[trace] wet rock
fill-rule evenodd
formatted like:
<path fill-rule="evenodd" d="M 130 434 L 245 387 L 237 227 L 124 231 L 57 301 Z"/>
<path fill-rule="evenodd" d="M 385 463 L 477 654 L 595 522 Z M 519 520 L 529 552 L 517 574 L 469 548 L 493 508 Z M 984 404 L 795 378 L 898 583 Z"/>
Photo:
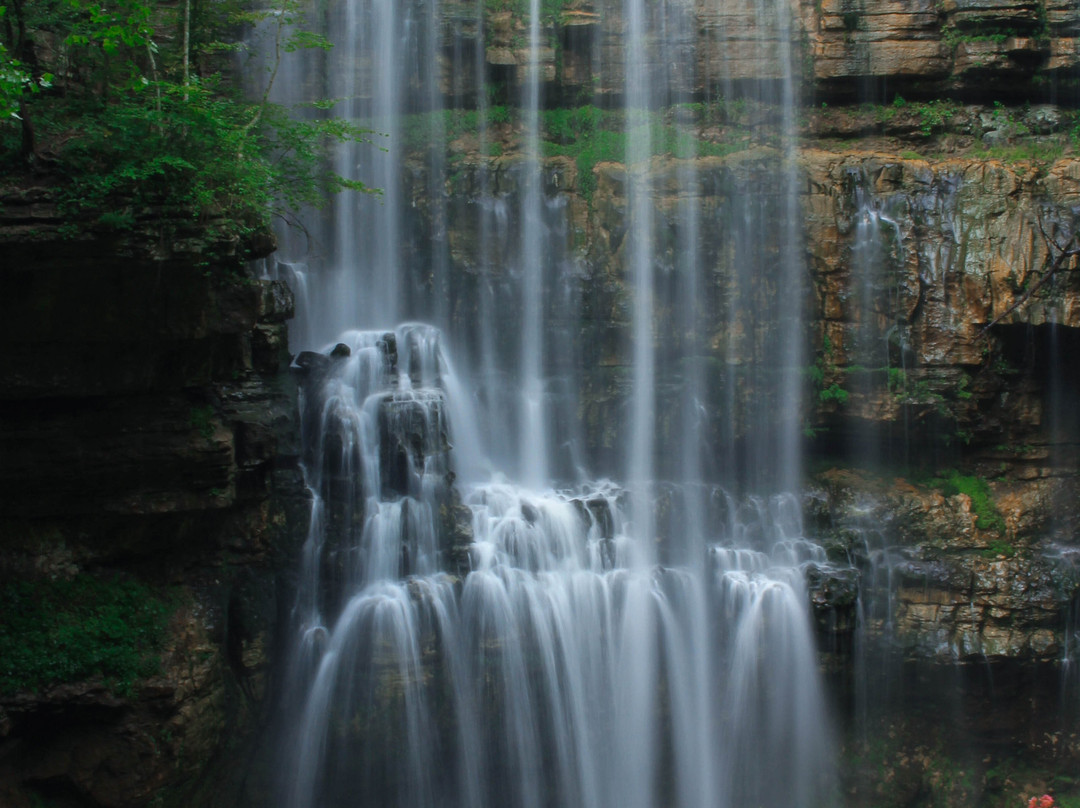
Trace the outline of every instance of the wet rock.
<path fill-rule="evenodd" d="M 1062 115 L 1060 110 L 1057 106 L 1048 104 L 1033 105 L 1025 114 L 1023 120 L 1030 130 L 1038 134 L 1049 134 L 1058 130 L 1062 123 Z"/>
<path fill-rule="evenodd" d="M 341 359 L 349 357 L 351 354 L 351 348 L 347 345 L 343 343 L 337 343 L 330 353 L 330 357 L 334 359 Z"/>
<path fill-rule="evenodd" d="M 614 518 L 609 501 L 602 497 L 594 497 L 583 502 L 586 508 L 598 530 L 599 535 L 604 539 L 614 539 Z"/>
<path fill-rule="evenodd" d="M 396 335 L 392 332 L 386 332 L 377 344 L 377 348 L 385 355 L 387 366 L 391 373 L 396 372 L 398 360 L 397 341 Z"/>
<path fill-rule="evenodd" d="M 888 604 L 889 614 L 879 617 L 891 633 L 877 639 L 896 644 L 908 658 L 949 662 L 994 659 L 1053 660 L 1062 646 L 1065 614 L 1080 591 L 1078 582 L 1036 517 L 1025 530 L 1014 529 L 1006 535 L 978 528 L 967 495 L 944 496 L 931 486 L 917 486 L 900 479 L 887 480 L 865 473 L 853 474 L 835 470 L 818 477 L 827 493 L 833 521 L 856 536 L 861 577 L 860 596 L 867 603 Z M 1033 514 L 1051 507 L 1039 482 L 1024 498 L 1025 510 Z M 815 606 L 829 602 L 828 593 L 814 591 L 821 577 L 816 572 L 807 576 Z M 1018 506 L 1002 497 L 1003 513 L 1012 514 Z M 1028 485 L 1014 486 L 1009 495 L 1016 498 Z"/>
<path fill-rule="evenodd" d="M 160 264 L 130 252 L 39 242 L 30 261 L 8 260 L 18 254 L 0 225 L 0 274 L 5 284 L 25 292 L 0 299 L 0 312 L 12 338 L 0 362 L 0 450 L 5 462 L 0 465 L 0 583 L 8 579 L 69 578 L 87 569 L 136 578 L 175 594 L 159 675 L 134 682 L 131 692 L 119 694 L 102 681 L 71 682 L 47 690 L 0 695 L 0 803 L 23 806 L 56 794 L 72 804 L 124 808 L 148 805 L 169 792 L 176 804 L 205 804 L 190 794 L 206 780 L 235 795 L 239 777 L 209 768 L 228 744 L 246 745 L 263 692 L 262 677 L 269 655 L 268 636 L 276 618 L 276 566 L 295 551 L 303 495 L 297 467 L 296 389 L 284 371 L 284 320 L 291 316 L 292 299 L 284 285 L 247 280 L 230 265 Z M 249 586 L 230 592 L 232 582 L 246 574 L 260 580 L 259 595 Z M 235 615 L 231 634 L 226 612 Z"/>
<path fill-rule="evenodd" d="M 528 524 L 535 525 L 540 518 L 540 514 L 536 507 L 529 503 L 523 501 L 521 504 L 521 509 L 522 515 Z"/>
<path fill-rule="evenodd" d="M 261 294 L 259 304 L 259 322 L 270 323 L 285 322 L 293 317 L 295 313 L 295 301 L 293 293 L 286 283 L 281 281 L 259 280 Z"/>
<path fill-rule="evenodd" d="M 805 568 L 805 577 L 814 617 L 817 624 L 819 635 L 823 637 L 828 647 L 835 649 L 850 642 L 858 624 L 857 607 L 859 592 L 859 573 L 853 569 L 836 568 L 812 563 Z"/>
<path fill-rule="evenodd" d="M 440 534 L 443 538 L 443 551 L 447 560 L 447 569 L 464 579 L 471 567 L 469 553 L 469 548 L 473 541 L 472 510 L 462 503 L 457 488 L 450 485 L 448 489 L 448 495 L 446 501 L 439 505 Z"/>
<path fill-rule="evenodd" d="M 302 351 L 293 360 L 292 367 L 305 372 L 318 371 L 325 371 L 330 365 L 330 360 L 328 356 L 317 352 L 309 351 Z"/>
<path fill-rule="evenodd" d="M 442 393 L 429 391 L 422 394 L 387 394 L 382 397 L 379 408 L 380 436 L 379 459 L 383 497 L 418 495 L 419 477 L 428 470 L 433 459 L 445 468 L 449 445 L 446 439 L 447 430 L 444 418 Z"/>

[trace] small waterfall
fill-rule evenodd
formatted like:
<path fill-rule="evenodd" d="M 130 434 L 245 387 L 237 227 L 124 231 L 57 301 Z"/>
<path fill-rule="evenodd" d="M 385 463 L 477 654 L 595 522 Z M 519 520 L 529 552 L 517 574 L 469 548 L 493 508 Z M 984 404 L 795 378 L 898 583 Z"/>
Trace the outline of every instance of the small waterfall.
<path fill-rule="evenodd" d="M 891 394 L 902 396 L 908 383 L 903 351 L 890 351 L 890 340 L 902 341 L 904 324 L 886 320 L 887 313 L 896 310 L 898 268 L 903 268 L 903 235 L 900 222 L 889 213 L 889 200 L 876 198 L 861 182 L 854 189 L 854 216 L 851 261 L 852 271 L 858 276 L 851 285 L 856 291 L 857 325 L 846 352 L 845 383 L 855 399 L 855 405 L 863 408 L 861 424 L 850 438 L 852 461 L 875 469 L 885 461 L 907 461 L 906 440 L 903 458 L 890 457 L 885 442 L 891 436 L 880 434 L 881 409 L 887 405 L 874 397 Z"/>

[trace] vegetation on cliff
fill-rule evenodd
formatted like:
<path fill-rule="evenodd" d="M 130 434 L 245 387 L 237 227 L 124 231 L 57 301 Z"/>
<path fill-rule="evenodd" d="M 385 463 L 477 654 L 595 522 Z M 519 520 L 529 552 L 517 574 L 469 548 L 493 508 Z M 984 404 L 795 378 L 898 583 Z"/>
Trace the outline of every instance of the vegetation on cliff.
<path fill-rule="evenodd" d="M 319 206 L 329 194 L 346 189 L 366 191 L 364 184 L 330 171 L 322 155 L 328 142 L 364 139 L 369 132 L 326 114 L 330 104 L 314 105 L 303 117 L 269 99 L 281 55 L 300 48 L 329 48 L 325 40 L 302 30 L 302 16 L 293 4 L 254 13 L 233 2 L 125 0 L 110 5 L 93 0 L 8 1 L 0 10 L 0 165 L 5 174 L 41 174 L 64 189 L 60 202 L 74 232 L 87 217 L 98 227 L 123 231 L 148 207 L 167 216 L 212 220 L 230 236 L 242 237 L 266 228 L 272 215 L 288 216 L 305 205 Z M 258 65 L 263 79 L 253 101 L 242 95 L 229 71 L 247 52 L 243 31 L 251 38 L 270 37 L 270 61 Z"/>
<path fill-rule="evenodd" d="M 162 646 L 169 612 L 168 603 L 144 584 L 122 579 L 108 580 L 82 574 L 71 580 L 9 581 L 0 588 L 0 608 L 6 616 L 0 627 L 0 694 L 39 689 L 51 685 L 100 677 L 121 693 L 128 691 L 136 679 L 156 673 L 160 666 L 158 654 Z"/>

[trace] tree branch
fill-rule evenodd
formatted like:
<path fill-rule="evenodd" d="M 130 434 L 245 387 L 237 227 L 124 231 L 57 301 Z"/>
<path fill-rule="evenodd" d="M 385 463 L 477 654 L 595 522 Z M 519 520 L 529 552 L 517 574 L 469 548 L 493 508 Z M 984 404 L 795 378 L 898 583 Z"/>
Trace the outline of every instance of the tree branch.
<path fill-rule="evenodd" d="M 242 136 L 246 136 L 250 131 L 261 119 L 264 110 L 269 100 L 281 62 L 282 54 L 282 37 L 284 26 L 284 11 L 277 16 L 277 26 L 275 32 L 274 55 L 273 65 L 270 77 L 264 90 L 261 101 L 252 118 L 240 131 Z M 243 157 L 243 142 L 242 140 L 238 152 L 238 158 Z"/>
<path fill-rule="evenodd" d="M 1064 246 L 1060 245 L 1046 233 L 1040 213 L 1037 219 L 1038 228 L 1047 245 L 1048 253 L 1048 259 L 1053 253 L 1055 248 L 1059 251 L 1057 257 L 1053 259 L 1048 270 L 1016 301 L 1001 314 L 995 318 L 981 330 L 980 335 L 985 335 L 990 329 L 1029 301 L 1034 294 L 1063 267 L 1067 259 L 1080 254 L 1080 233 L 1074 233 Z"/>

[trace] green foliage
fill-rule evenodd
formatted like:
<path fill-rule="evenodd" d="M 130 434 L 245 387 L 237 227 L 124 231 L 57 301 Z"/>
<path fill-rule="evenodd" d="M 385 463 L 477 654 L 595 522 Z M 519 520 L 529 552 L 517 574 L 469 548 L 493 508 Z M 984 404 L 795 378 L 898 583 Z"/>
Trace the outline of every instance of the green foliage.
<path fill-rule="evenodd" d="M 1003 27 L 993 24 L 983 23 L 969 30 L 961 31 L 955 24 L 949 23 L 942 28 L 942 42 L 953 51 L 962 43 L 972 43 L 989 42 L 1000 46 L 1004 44 L 1009 38 L 1022 35 L 1015 27 Z M 1036 31 L 1034 36 L 1042 36 L 1040 32 Z M 1045 14 L 1044 10 L 1040 6 L 1040 11 Z M 1040 21 L 1040 29 L 1044 27 Z"/>
<path fill-rule="evenodd" d="M 835 402 L 841 405 L 845 405 L 849 399 L 849 393 L 836 383 L 833 383 L 819 392 L 818 397 L 822 403 Z"/>
<path fill-rule="evenodd" d="M 963 373 L 957 385 L 955 392 L 956 397 L 961 400 L 972 400 L 973 394 L 968 388 L 972 380 L 969 374 Z"/>
<path fill-rule="evenodd" d="M 744 149 L 747 144 L 733 140 L 717 143 L 701 139 L 680 126 L 665 121 L 665 113 L 634 111 L 627 114 L 587 105 L 576 108 L 547 110 L 542 115 L 545 154 L 574 157 L 579 173 L 579 188 L 587 200 L 591 198 L 596 182 L 594 167 L 601 162 L 626 162 L 627 148 L 631 134 L 647 135 L 650 146 L 649 156 L 668 155 L 682 159 L 700 156 L 723 156 Z M 702 113 L 701 109 L 686 109 L 692 113 Z M 693 105 L 680 105 L 685 109 Z"/>
<path fill-rule="evenodd" d="M 979 529 L 1004 532 L 1005 524 L 992 498 L 988 482 L 982 477 L 961 475 L 957 470 L 950 470 L 942 476 L 931 480 L 931 485 L 937 488 L 947 495 L 965 494 L 970 498 L 972 512 L 977 516 L 976 525 Z"/>
<path fill-rule="evenodd" d="M 29 66 L 12 56 L 5 45 L 0 41 L 0 122 L 16 120 L 20 120 L 19 109 L 25 97 L 50 88 L 53 77 L 51 73 L 41 73 L 35 78 Z M 0 20 L 4 17 L 6 8 L 0 5 Z"/>
<path fill-rule="evenodd" d="M 190 413 L 189 420 L 190 427 L 199 432 L 203 438 L 208 440 L 213 437 L 214 429 L 213 419 L 214 413 L 214 408 L 209 405 L 202 407 L 193 407 Z"/>
<path fill-rule="evenodd" d="M 1009 363 L 1007 359 L 1001 356 L 995 358 L 993 366 L 993 372 L 998 375 L 1011 376 L 1017 375 L 1020 371 Z"/>
<path fill-rule="evenodd" d="M 944 130 L 957 109 L 956 103 L 945 99 L 938 99 L 929 102 L 912 105 L 920 117 L 920 131 L 924 136 L 928 137 L 934 133 Z"/>
<path fill-rule="evenodd" d="M 364 184 L 329 171 L 324 154 L 329 143 L 367 140 L 370 132 L 326 115 L 329 102 L 299 118 L 290 110 L 269 102 L 269 92 L 281 55 L 300 49 L 329 47 L 324 38 L 303 30 L 301 14 L 291 5 L 257 12 L 243 12 L 229 0 L 217 4 L 194 3 L 186 53 L 183 46 L 181 9 L 151 0 L 125 0 L 108 4 L 87 0 L 32 4 L 20 0 L 15 5 L 27 16 L 27 31 L 49 30 L 62 41 L 61 55 L 71 66 L 61 87 L 53 87 L 48 74 L 36 75 L 11 54 L 34 46 L 26 40 L 0 45 L 0 142 L 4 155 L 0 170 L 19 171 L 21 161 L 47 148 L 51 170 L 62 179 L 61 207 L 75 225 L 89 214 L 107 213 L 89 220 L 112 230 L 131 227 L 139 215 L 158 215 L 215 222 L 217 236 L 226 240 L 266 228 L 274 215 L 287 217 L 304 206 L 322 206 L 328 195 L 344 190 L 368 191 Z M 264 95 L 260 100 L 247 101 L 223 77 L 214 54 L 239 49 L 235 33 L 244 25 L 260 24 L 273 39 Z M 34 120 L 32 128 L 14 125 L 10 121 L 15 105 Z"/>
<path fill-rule="evenodd" d="M 822 353 L 825 358 L 831 361 L 835 354 L 835 347 L 829 335 L 824 333 L 822 341 Z"/>
<path fill-rule="evenodd" d="M 803 372 L 817 391 L 817 397 L 820 403 L 825 404 L 833 402 L 842 406 L 848 403 L 850 395 L 840 384 L 834 381 L 826 386 L 825 380 L 835 378 L 838 374 L 863 372 L 867 369 L 857 366 L 842 369 L 837 367 L 835 361 L 835 347 L 829 336 L 825 334 L 822 339 L 822 348 L 813 365 L 806 367 Z"/>
<path fill-rule="evenodd" d="M 888 367 L 887 372 L 887 385 L 889 390 L 894 393 L 901 393 L 906 387 L 907 380 L 905 370 L 901 368 Z"/>
<path fill-rule="evenodd" d="M 488 108 L 488 122 L 492 124 L 503 124 L 511 121 L 512 117 L 510 108 L 503 105 L 498 105 Z"/>
<path fill-rule="evenodd" d="M 995 539 L 990 542 L 987 547 L 982 550 L 980 554 L 984 559 L 993 560 L 1000 556 L 1008 558 L 1012 558 L 1016 555 L 1016 551 L 1012 544 L 1003 540 Z"/>
<path fill-rule="evenodd" d="M 1015 144 L 984 147 L 976 148 L 973 152 L 974 157 L 984 160 L 998 160 L 1007 164 L 1013 164 L 1021 162 L 1028 162 L 1042 164 L 1054 162 L 1064 154 L 1065 145 L 1058 141 L 1038 142 L 1024 141 Z"/>
<path fill-rule="evenodd" d="M 128 693 L 136 679 L 156 674 L 160 666 L 158 655 L 163 643 L 170 609 L 168 600 L 145 585 L 130 581 L 101 579 L 83 574 L 70 581 L 14 581 L 0 585 L 0 611 L 5 617 L 0 623 L 0 693 L 9 694 L 22 690 L 37 690 L 50 685 L 102 677 L 118 693 Z"/>
<path fill-rule="evenodd" d="M 692 131 L 668 120 L 684 112 L 700 118 L 720 115 L 717 105 L 683 104 L 667 110 L 633 113 L 631 117 L 619 110 L 609 110 L 591 105 L 540 111 L 541 149 L 545 156 L 564 156 L 573 158 L 578 168 L 579 191 L 589 201 L 596 187 L 595 166 L 602 162 L 623 162 L 627 159 L 628 125 L 636 130 L 634 134 L 646 134 L 650 145 L 649 156 L 671 156 L 684 159 L 700 156 L 723 156 L 747 148 L 749 137 L 733 138 L 718 142 L 701 139 Z M 445 147 L 456 140 L 496 125 L 521 123 L 521 113 L 519 109 L 495 104 L 483 111 L 454 109 L 405 116 L 402 123 L 403 148 L 414 151 Z M 502 143 L 490 142 L 485 146 L 486 156 L 500 156 L 503 152 Z M 730 106 L 733 111 L 738 105 L 733 102 Z"/>
<path fill-rule="evenodd" d="M 916 116 L 919 121 L 919 133 L 926 137 L 945 130 L 959 107 L 954 101 L 939 99 L 928 102 L 908 102 L 901 95 L 896 95 L 891 104 L 871 107 L 879 123 L 886 124 L 894 120 L 901 112 Z M 915 160 L 920 156 L 915 154 Z"/>

